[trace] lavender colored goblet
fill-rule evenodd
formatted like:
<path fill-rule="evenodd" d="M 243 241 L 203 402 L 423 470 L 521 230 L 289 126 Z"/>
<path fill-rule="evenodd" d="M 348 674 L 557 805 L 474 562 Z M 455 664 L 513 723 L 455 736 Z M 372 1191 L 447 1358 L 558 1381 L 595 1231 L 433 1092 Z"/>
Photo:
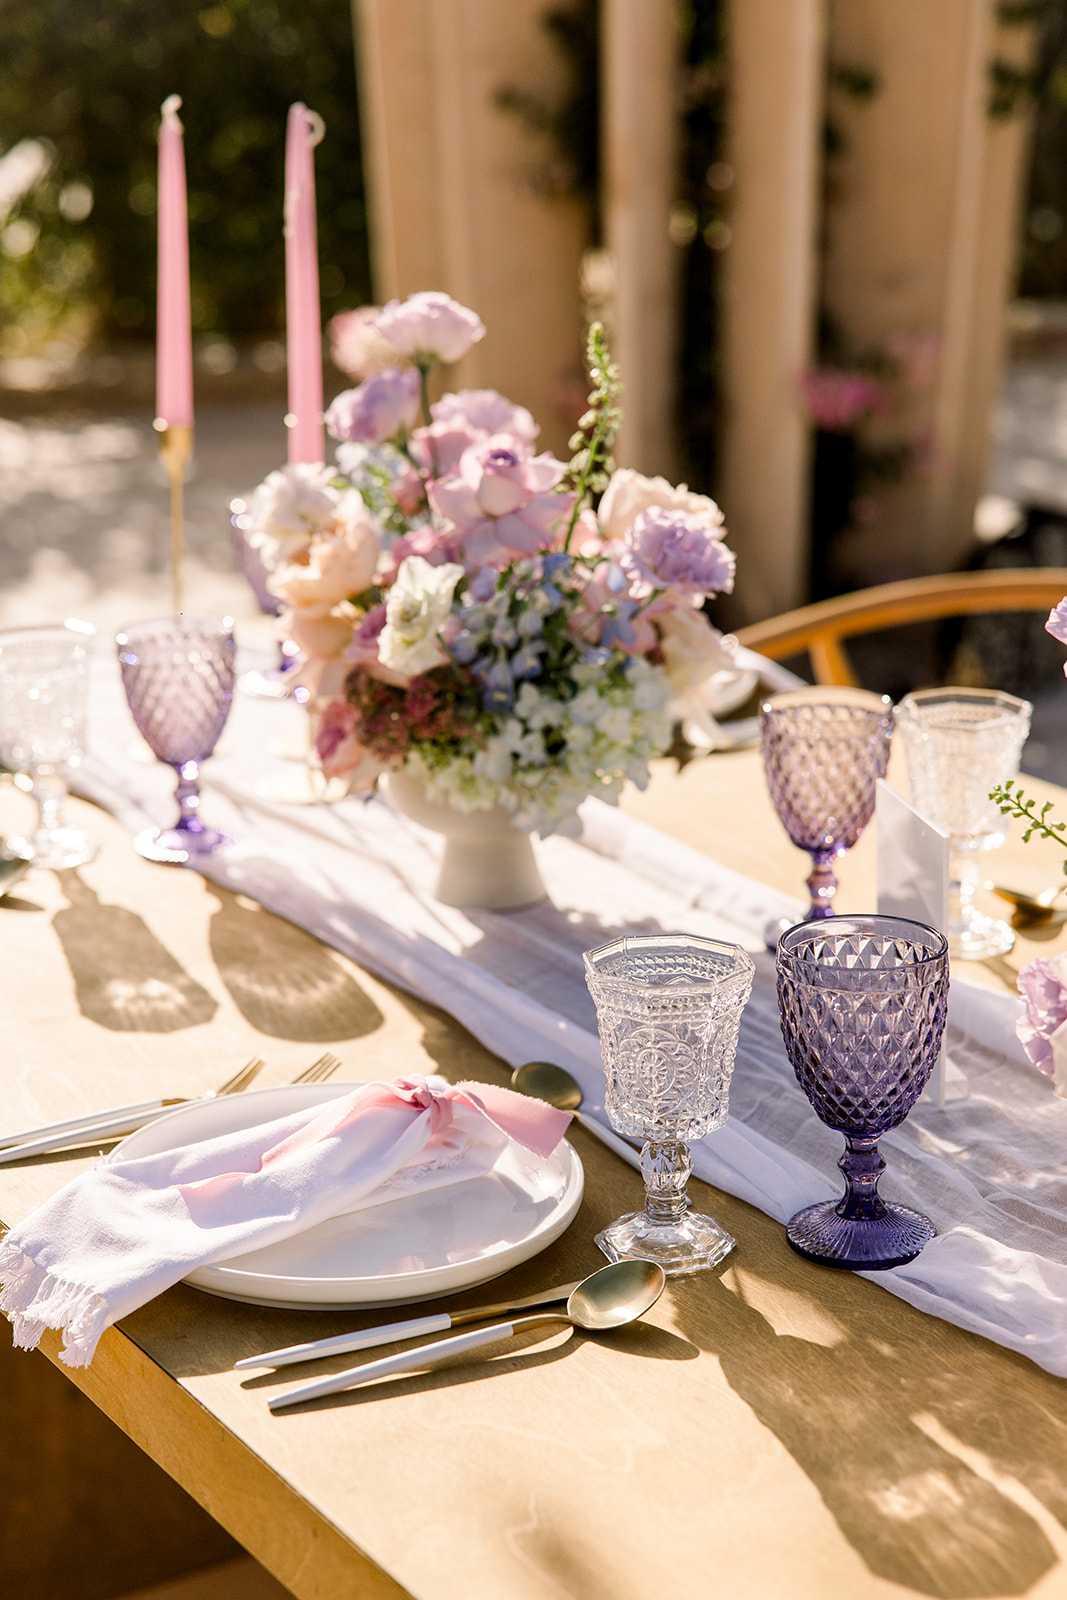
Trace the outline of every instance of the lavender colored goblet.
<path fill-rule="evenodd" d="M 213 752 L 230 710 L 233 695 L 236 650 L 231 621 L 180 616 L 130 626 L 116 637 L 125 694 L 138 729 L 158 759 L 176 769 L 179 819 L 171 829 L 149 829 L 135 837 L 134 848 L 147 859 L 179 865 L 208 855 L 232 842 L 229 836 L 206 825 L 200 817 L 200 764 Z"/>
<path fill-rule="evenodd" d="M 830 865 L 854 845 L 873 815 L 877 781 L 887 770 L 893 727 L 891 699 L 859 689 L 812 686 L 778 693 L 761 705 L 763 764 L 773 805 L 791 841 L 812 857 L 813 870 L 806 883 L 812 898 L 806 919 L 831 917 L 838 882 Z M 773 948 L 781 927 L 768 931 L 768 945 Z"/>
<path fill-rule="evenodd" d="M 915 1210 L 883 1201 L 876 1191 L 885 1163 L 878 1150 L 879 1137 L 905 1120 L 926 1083 L 938 1056 L 946 1017 L 949 976 L 948 948 L 944 936 L 930 927 L 901 918 L 867 915 L 803 923 L 784 933 L 776 949 L 781 1030 L 796 1077 L 822 1123 L 846 1136 L 846 1150 L 839 1163 L 847 1181 L 843 1199 L 816 1204 L 798 1212 L 787 1225 L 787 1240 L 799 1254 L 831 1266 L 859 1270 L 885 1269 L 913 1259 L 936 1232 L 931 1221 Z"/>

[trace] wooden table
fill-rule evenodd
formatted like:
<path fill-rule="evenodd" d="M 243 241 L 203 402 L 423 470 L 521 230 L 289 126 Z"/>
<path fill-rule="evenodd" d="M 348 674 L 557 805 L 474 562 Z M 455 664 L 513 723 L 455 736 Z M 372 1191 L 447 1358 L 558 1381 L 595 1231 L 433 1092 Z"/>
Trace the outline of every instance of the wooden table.
<path fill-rule="evenodd" d="M 34 1490 L 5 1504 L 4 1549 L 11 1600 L 95 1599 L 121 1591 L 120 1577 L 81 1559 L 80 1580 L 42 1579 L 41 1545 L 62 1526 L 58 1502 L 108 1475 L 107 1448 L 61 1399 L 78 1388 L 301 1600 L 650 1600 L 829 1600 L 993 1596 L 1067 1597 L 1067 1387 L 1020 1357 L 918 1312 L 872 1283 L 812 1266 L 789 1251 L 781 1227 L 745 1204 L 694 1182 L 693 1191 L 740 1241 L 718 1270 L 675 1281 L 644 1324 L 599 1338 L 543 1333 L 442 1370 L 271 1418 L 264 1403 L 276 1380 L 231 1372 L 238 1356 L 361 1324 L 352 1314 L 284 1312 L 230 1304 L 179 1286 L 105 1334 L 91 1368 L 49 1386 L 42 1356 L 3 1352 L 8 1473 Z M 77 872 L 31 875 L 1 913 L 5 1124 L 15 1126 L 154 1093 L 204 1090 L 254 1052 L 269 1062 L 262 1082 L 284 1081 L 330 1047 L 355 1077 L 419 1069 L 506 1082 L 505 1068 L 445 1015 L 388 987 L 261 908 L 196 876 L 141 862 L 111 818 L 80 804 L 73 811 L 102 838 L 99 860 Z M 648 794 L 628 798 L 628 809 L 756 877 L 798 889 L 807 870 L 770 813 L 756 756 L 744 752 L 659 771 Z M 591 1237 L 601 1224 L 640 1201 L 640 1176 L 576 1128 L 588 1189 L 577 1222 L 547 1253 L 498 1283 L 501 1296 L 576 1277 L 601 1263 Z M 12 1224 L 86 1163 L 62 1157 L 0 1172 L 0 1217 Z M 178 1525 L 171 1507 L 139 1512 L 128 1471 L 106 1526 L 92 1527 L 90 1548 L 104 1552 L 144 1514 L 161 1549 Z M 1055 882 L 1060 862 L 1046 847 L 1011 844 L 989 864 L 1022 888 Z M 841 871 L 843 909 L 870 909 L 874 839 L 864 839 Z M 1012 963 L 1066 944 L 1062 937 L 980 970 L 985 982 L 1010 983 Z M 16 827 L 24 798 L 4 790 L 3 826 Z M 54 1363 L 58 1339 L 46 1336 L 42 1351 Z"/>

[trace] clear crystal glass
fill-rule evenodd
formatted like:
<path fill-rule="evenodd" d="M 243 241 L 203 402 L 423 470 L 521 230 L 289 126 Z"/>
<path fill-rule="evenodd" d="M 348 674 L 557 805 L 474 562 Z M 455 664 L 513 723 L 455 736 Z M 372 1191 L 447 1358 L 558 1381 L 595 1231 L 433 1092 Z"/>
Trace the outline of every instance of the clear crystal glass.
<path fill-rule="evenodd" d="M 897 721 L 906 754 L 912 801 L 925 817 L 949 835 L 951 853 L 948 932 L 950 954 L 967 959 L 980 959 L 1012 949 L 1014 934 L 1006 922 L 981 914 L 972 903 L 980 876 L 977 853 L 998 848 L 1006 838 L 1005 819 L 989 796 L 991 789 L 1016 775 L 1030 724 L 1031 704 L 1001 691 L 952 687 L 911 692 L 897 706 Z"/>
<path fill-rule="evenodd" d="M 815 1204 L 794 1215 L 787 1227 L 788 1242 L 801 1254 L 830 1266 L 867 1270 L 888 1268 L 912 1259 L 936 1233 L 931 1221 L 916 1211 L 881 1200 L 877 1186 L 886 1165 L 877 1148 L 880 1134 L 904 1121 L 925 1085 L 939 1053 L 947 1008 L 949 965 L 946 939 L 932 928 L 906 919 L 871 915 L 806 922 L 784 933 L 776 950 L 781 1031 L 796 1077 L 822 1123 L 846 1136 L 846 1150 L 839 1164 L 847 1182 L 843 1199 Z"/>
<path fill-rule="evenodd" d="M 623 1216 L 595 1238 L 608 1259 L 652 1259 L 670 1276 L 713 1266 L 733 1248 L 735 1240 L 711 1217 L 691 1213 L 685 1189 L 692 1169 L 689 1144 L 725 1122 L 740 1019 L 751 988 L 754 964 L 743 948 L 711 939 L 682 934 L 622 938 L 585 954 L 586 980 L 596 1006 L 607 1083 L 606 1108 L 611 1125 L 621 1133 L 645 1140 L 640 1165 L 646 1186 L 645 1210 Z"/>
<path fill-rule="evenodd" d="M 890 699 L 858 688 L 813 686 L 775 694 L 761 705 L 762 757 L 772 803 L 791 841 L 811 855 L 813 870 L 807 882 L 811 898 L 807 919 L 831 916 L 838 881 L 830 865 L 856 843 L 874 813 L 877 779 L 886 776 L 894 722 Z"/>
<path fill-rule="evenodd" d="M 64 823 L 62 812 L 67 793 L 65 768 L 79 762 L 84 744 L 88 686 L 88 644 L 86 634 L 62 625 L 0 631 L 0 749 L 6 766 L 29 777 L 39 816 L 34 834 L 6 841 L 5 854 L 32 856 L 36 865 L 52 869 L 76 867 L 94 858 L 98 845 L 89 835 Z"/>
<path fill-rule="evenodd" d="M 133 841 L 138 852 L 148 859 L 177 864 L 210 854 L 232 842 L 228 835 L 206 825 L 200 816 L 200 764 L 212 754 L 230 711 L 234 687 L 236 649 L 231 621 L 181 616 L 129 626 L 116 639 L 125 694 L 136 725 L 157 758 L 176 769 L 179 818 L 172 828 L 146 830 Z"/>

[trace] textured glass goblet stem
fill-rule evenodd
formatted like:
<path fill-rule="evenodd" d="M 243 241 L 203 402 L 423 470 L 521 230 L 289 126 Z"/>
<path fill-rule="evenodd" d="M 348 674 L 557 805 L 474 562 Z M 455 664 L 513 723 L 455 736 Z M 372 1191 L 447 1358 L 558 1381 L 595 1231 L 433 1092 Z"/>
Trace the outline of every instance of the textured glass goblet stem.
<path fill-rule="evenodd" d="M 847 1136 L 846 1148 L 838 1163 L 846 1182 L 845 1194 L 836 1208 L 838 1214 L 844 1219 L 867 1221 L 882 1219 L 886 1214 L 886 1207 L 878 1194 L 878 1184 L 887 1164 L 878 1149 L 878 1137 L 866 1138 Z"/>
<path fill-rule="evenodd" d="M 690 1205 L 685 1191 L 692 1169 L 691 1153 L 687 1144 L 676 1140 L 660 1141 L 650 1140 L 644 1144 L 640 1159 L 641 1169 L 646 1188 L 645 1212 L 652 1222 L 669 1226 L 676 1223 L 682 1218 Z"/>
<path fill-rule="evenodd" d="M 189 761 L 175 768 L 178 778 L 175 794 L 179 807 L 179 817 L 178 826 L 187 828 L 199 822 L 200 792 L 200 764 L 196 761 Z"/>
<path fill-rule="evenodd" d="M 31 792 L 38 809 L 40 829 L 48 832 L 63 827 L 62 813 L 67 791 L 65 782 L 54 770 L 34 772 L 31 777 Z"/>
<path fill-rule="evenodd" d="M 825 918 L 834 915 L 833 902 L 838 886 L 838 880 L 832 870 L 831 863 L 836 860 L 839 852 L 812 852 L 813 870 L 806 882 L 811 898 L 811 904 L 808 911 L 806 920 Z"/>

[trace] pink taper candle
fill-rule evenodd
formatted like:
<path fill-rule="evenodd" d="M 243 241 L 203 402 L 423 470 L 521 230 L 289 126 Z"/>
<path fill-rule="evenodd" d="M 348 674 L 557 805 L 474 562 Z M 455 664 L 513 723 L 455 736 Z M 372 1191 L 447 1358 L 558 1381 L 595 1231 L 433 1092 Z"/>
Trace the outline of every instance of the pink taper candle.
<path fill-rule="evenodd" d="M 174 94 L 164 102 L 158 144 L 157 383 L 156 413 L 158 427 L 191 427 L 193 423 L 193 380 L 186 188 L 182 125 L 177 114 L 182 99 Z"/>
<path fill-rule="evenodd" d="M 319 290 L 313 151 L 324 131 L 321 119 L 299 102 L 290 107 L 287 128 L 285 183 L 286 303 L 287 327 L 289 462 L 322 463 L 325 454 L 323 412 L 322 338 Z"/>

